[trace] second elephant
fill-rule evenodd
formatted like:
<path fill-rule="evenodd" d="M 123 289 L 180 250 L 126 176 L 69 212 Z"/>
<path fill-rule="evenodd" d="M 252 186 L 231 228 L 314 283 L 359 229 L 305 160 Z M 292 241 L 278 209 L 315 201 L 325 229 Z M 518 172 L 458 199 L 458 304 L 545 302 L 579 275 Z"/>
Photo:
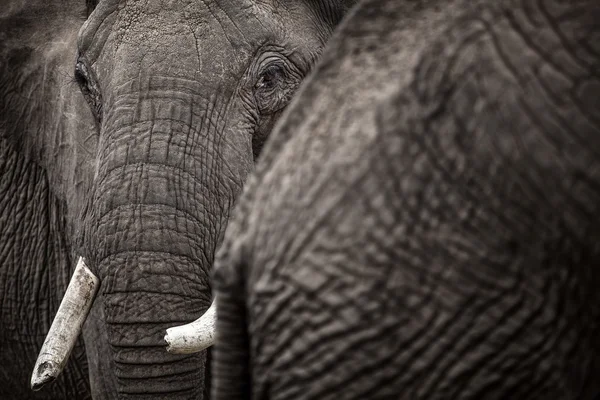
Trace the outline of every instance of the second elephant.
<path fill-rule="evenodd" d="M 600 82 L 600 5 L 599 1 L 457 0 L 402 1 L 363 0 L 339 27 L 310 78 L 274 132 L 228 226 L 225 241 L 218 254 L 214 274 L 218 311 L 214 369 L 216 400 L 257 399 L 285 400 L 418 399 L 535 399 L 590 400 L 600 392 Z"/>

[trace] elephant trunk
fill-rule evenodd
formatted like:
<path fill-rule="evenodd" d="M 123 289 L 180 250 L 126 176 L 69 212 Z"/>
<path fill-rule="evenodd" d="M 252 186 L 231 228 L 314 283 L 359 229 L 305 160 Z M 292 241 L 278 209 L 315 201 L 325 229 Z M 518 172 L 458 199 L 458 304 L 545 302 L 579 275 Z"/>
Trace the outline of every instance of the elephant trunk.
<path fill-rule="evenodd" d="M 133 273 L 123 271 L 117 273 L 104 294 L 106 322 L 109 344 L 112 350 L 118 393 L 124 397 L 157 398 L 201 398 L 205 374 L 205 352 L 192 356 L 183 356 L 171 355 L 165 351 L 164 330 L 175 323 L 187 322 L 191 317 L 201 314 L 208 306 L 208 299 L 197 298 L 193 293 L 193 285 L 184 278 L 186 269 L 190 270 L 194 267 L 182 258 L 177 257 L 165 262 L 163 254 L 149 252 L 133 256 L 117 257 L 110 261 L 110 268 L 135 269 Z"/>
<path fill-rule="evenodd" d="M 217 243 L 224 227 L 230 205 L 235 192 L 227 183 L 236 179 L 217 179 L 224 168 L 217 142 L 218 123 L 195 119 L 211 113 L 190 107 L 189 92 L 169 92 L 169 99 L 164 99 L 164 92 L 148 90 L 143 93 L 116 99 L 115 103 L 121 105 L 113 112 L 108 112 L 101 133 L 98 173 L 96 178 L 94 192 L 86 218 L 85 246 L 90 253 L 102 282 L 105 323 L 113 360 L 118 392 L 121 397 L 201 398 L 205 374 L 205 352 L 189 355 L 171 354 L 166 351 L 164 335 L 167 328 L 191 322 L 207 310 L 212 300 L 208 275 Z"/>

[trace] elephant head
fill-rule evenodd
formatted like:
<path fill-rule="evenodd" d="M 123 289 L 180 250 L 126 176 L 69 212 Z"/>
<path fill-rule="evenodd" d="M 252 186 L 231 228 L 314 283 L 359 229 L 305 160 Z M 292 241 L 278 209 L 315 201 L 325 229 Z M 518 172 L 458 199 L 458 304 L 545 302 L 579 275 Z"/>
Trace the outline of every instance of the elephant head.
<path fill-rule="evenodd" d="M 74 76 L 96 120 L 97 145 L 93 156 L 94 170 L 80 219 L 76 224 L 75 253 L 83 258 L 78 267 L 35 370 L 31 381 L 37 390 L 58 374 L 70 347 L 64 345 L 64 320 L 75 321 L 73 327 L 83 325 L 85 311 L 72 294 L 84 293 L 89 303 L 99 285 L 98 295 L 84 329 L 93 393 L 101 398 L 165 398 L 200 398 L 205 382 L 205 353 L 182 355 L 166 353 L 164 335 L 166 328 L 185 323 L 203 314 L 212 300 L 209 272 L 235 200 L 271 128 L 314 63 L 326 41 L 348 6 L 341 1 L 229 1 L 150 0 L 146 1 L 101 0 L 79 32 Z"/>

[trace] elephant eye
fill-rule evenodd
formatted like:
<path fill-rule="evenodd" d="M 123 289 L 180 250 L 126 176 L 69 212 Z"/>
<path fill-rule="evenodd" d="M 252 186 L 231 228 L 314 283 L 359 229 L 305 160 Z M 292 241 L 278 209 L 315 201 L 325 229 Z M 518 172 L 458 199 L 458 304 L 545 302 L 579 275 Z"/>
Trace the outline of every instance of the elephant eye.
<path fill-rule="evenodd" d="M 278 57 L 270 57 L 262 66 L 259 71 L 254 88 L 254 96 L 260 113 L 264 115 L 272 114 L 280 110 L 286 106 L 291 98 L 301 79 L 299 73 L 294 73 L 294 68 L 289 62 Z"/>
<path fill-rule="evenodd" d="M 100 122 L 101 116 L 102 105 L 100 93 L 93 74 L 82 60 L 78 60 L 76 63 L 74 73 L 74 78 L 78 85 L 86 101 L 89 105 L 97 121 Z"/>
<path fill-rule="evenodd" d="M 76 64 L 74 74 L 75 80 L 81 88 L 87 85 L 86 69 L 84 64 L 82 62 L 78 61 Z"/>
<path fill-rule="evenodd" d="M 256 89 L 269 90 L 274 89 L 279 79 L 280 81 L 284 73 L 283 68 L 279 65 L 271 65 L 263 72 L 256 84 Z"/>

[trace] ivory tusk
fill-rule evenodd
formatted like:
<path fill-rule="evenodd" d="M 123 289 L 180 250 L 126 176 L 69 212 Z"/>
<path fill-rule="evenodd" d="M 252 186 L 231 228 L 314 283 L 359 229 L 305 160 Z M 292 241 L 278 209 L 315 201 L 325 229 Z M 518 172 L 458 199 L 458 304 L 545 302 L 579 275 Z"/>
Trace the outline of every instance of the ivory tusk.
<path fill-rule="evenodd" d="M 55 380 L 62 371 L 68 359 L 87 317 L 99 286 L 99 280 L 86 266 L 84 260 L 80 256 L 71 280 L 36 361 L 31 379 L 31 387 L 34 391 L 38 391 L 45 385 Z"/>
<path fill-rule="evenodd" d="M 174 354 L 189 354 L 201 351 L 213 345 L 215 341 L 216 307 L 216 303 L 214 299 L 209 309 L 199 318 L 195 321 L 188 324 L 170 328 L 166 330 L 165 340 L 168 344 L 167 351 Z"/>

